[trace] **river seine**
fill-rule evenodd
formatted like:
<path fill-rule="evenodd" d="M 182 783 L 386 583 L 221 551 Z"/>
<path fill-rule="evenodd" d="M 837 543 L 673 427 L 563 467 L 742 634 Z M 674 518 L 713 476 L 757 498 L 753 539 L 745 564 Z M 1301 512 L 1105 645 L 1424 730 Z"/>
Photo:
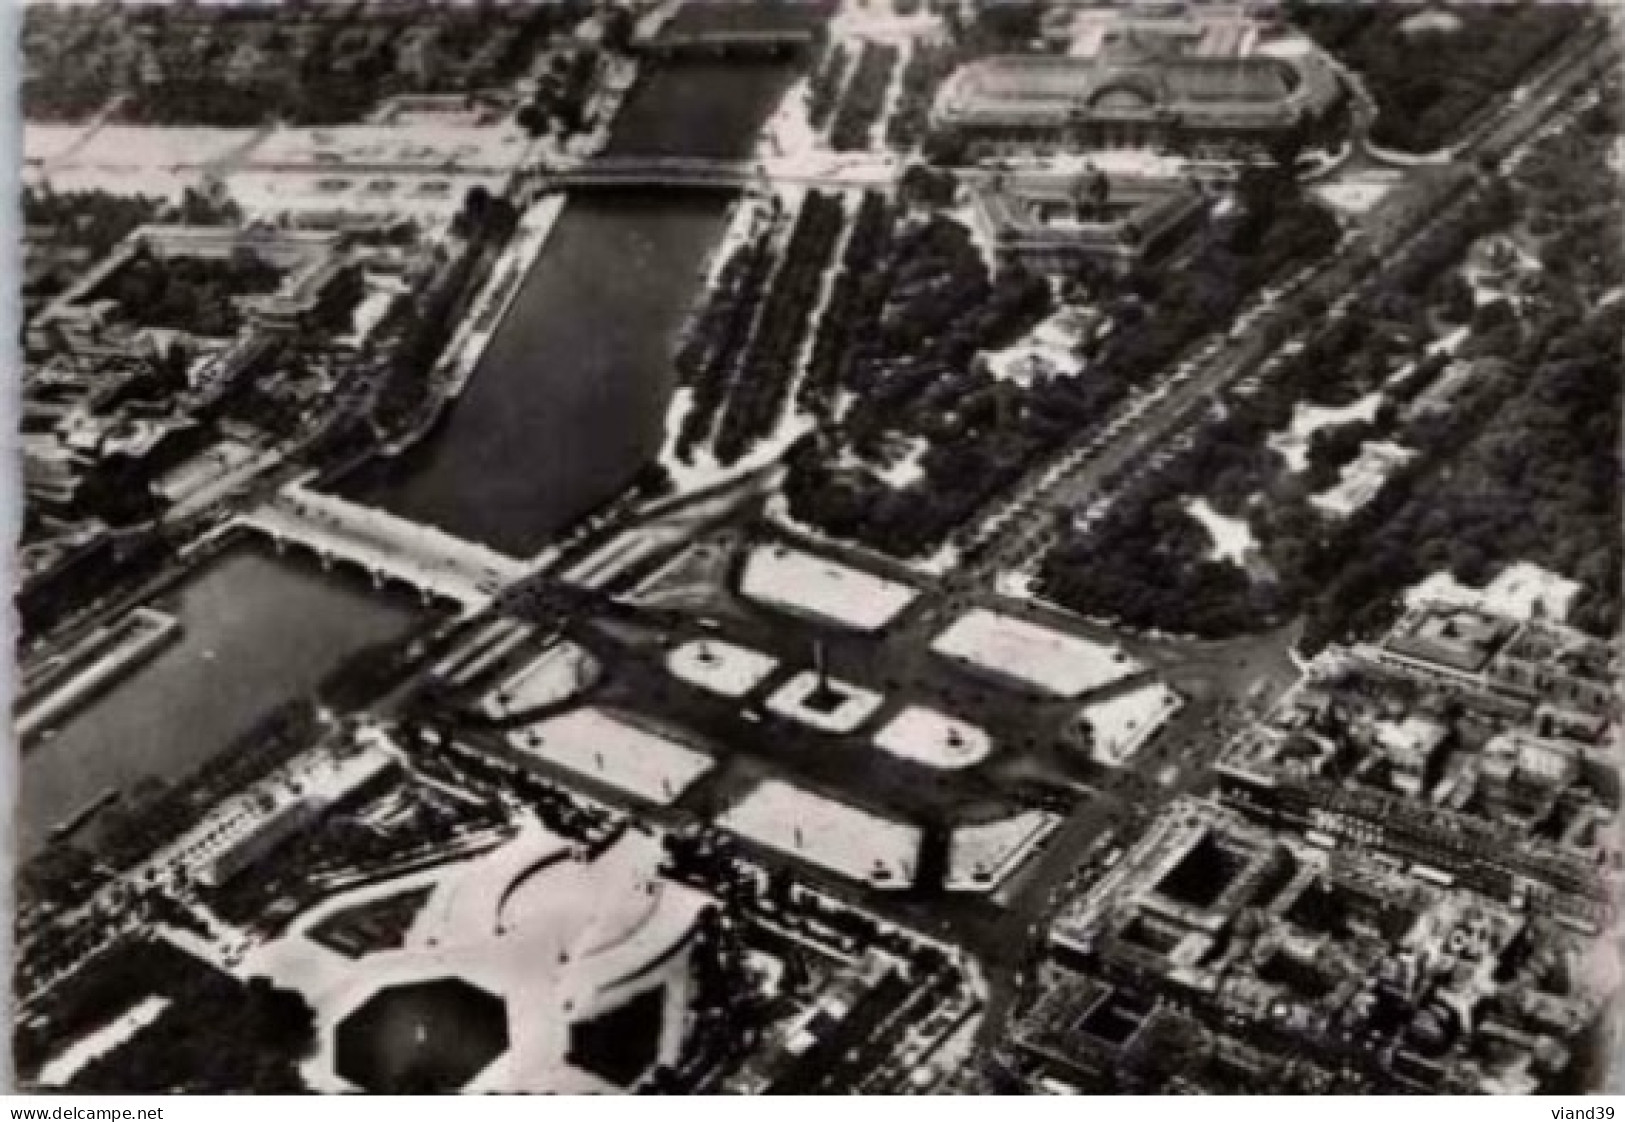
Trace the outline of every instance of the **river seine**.
<path fill-rule="evenodd" d="M 534 553 L 562 528 L 615 495 L 659 449 L 672 382 L 670 355 L 709 255 L 719 240 L 731 198 L 727 193 L 652 192 L 588 194 L 571 200 L 462 396 L 421 446 L 400 461 L 347 484 L 349 495 L 517 555 Z M 189 576 L 170 598 L 184 636 L 64 723 L 21 760 L 20 841 L 25 859 L 47 844 L 50 829 L 110 789 L 125 790 L 147 778 L 174 781 L 195 770 L 282 702 L 306 695 L 342 660 L 365 646 L 403 635 L 419 617 L 411 603 L 369 588 L 364 579 L 340 569 L 324 574 L 308 556 L 276 557 L 258 546 L 241 545 Z M 651 74 L 628 98 L 608 147 L 613 154 L 743 157 L 795 69 L 786 63 L 712 62 L 674 65 Z"/>
<path fill-rule="evenodd" d="M 412 593 L 376 592 L 361 575 L 340 569 L 324 573 L 311 556 L 296 552 L 277 558 L 268 547 L 244 543 L 209 561 L 154 606 L 178 617 L 182 635 L 34 746 L 21 758 L 18 836 L 24 860 L 37 853 L 53 827 L 110 789 L 126 790 L 145 779 L 177 780 L 192 772 L 278 705 L 305 695 L 350 655 L 369 645 L 404 635 L 419 617 Z"/>
<path fill-rule="evenodd" d="M 708 257 L 720 238 L 732 196 L 726 193 L 675 191 L 584 193 L 569 202 L 465 389 L 434 432 L 399 461 L 368 472 L 345 487 L 352 497 L 518 556 L 534 554 L 563 528 L 614 497 L 658 451 L 672 386 L 671 355 Z M 718 158 L 746 157 L 763 122 L 794 74 L 785 62 L 679 63 L 656 72 L 631 92 L 607 149 L 612 155 L 689 155 Z"/>

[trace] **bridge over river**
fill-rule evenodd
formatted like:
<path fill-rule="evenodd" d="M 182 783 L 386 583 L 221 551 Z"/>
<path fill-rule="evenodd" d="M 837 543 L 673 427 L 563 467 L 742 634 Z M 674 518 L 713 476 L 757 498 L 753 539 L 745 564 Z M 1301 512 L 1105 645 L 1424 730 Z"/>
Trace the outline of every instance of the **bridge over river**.
<path fill-rule="evenodd" d="M 775 56 L 806 50 L 817 44 L 821 37 L 821 31 L 812 25 L 747 28 L 731 27 L 683 28 L 668 21 L 652 32 L 635 36 L 632 48 L 639 53 L 658 58 L 686 57 Z"/>
<path fill-rule="evenodd" d="M 901 171 L 900 161 L 888 156 L 834 156 L 810 161 L 800 157 L 738 159 L 667 156 L 604 155 L 563 166 L 534 169 L 529 181 L 542 190 L 678 188 L 734 190 L 790 185 L 829 189 L 860 188 L 890 189 Z"/>
<path fill-rule="evenodd" d="M 389 579 L 413 586 L 427 598 L 438 597 L 456 602 L 471 614 L 485 606 L 502 586 L 520 577 L 527 569 L 523 562 L 440 530 L 294 483 L 284 488 L 273 501 L 237 518 L 237 524 L 267 536 L 279 550 L 292 543 L 316 554 L 325 567 L 338 560 L 362 568 L 377 585 Z"/>

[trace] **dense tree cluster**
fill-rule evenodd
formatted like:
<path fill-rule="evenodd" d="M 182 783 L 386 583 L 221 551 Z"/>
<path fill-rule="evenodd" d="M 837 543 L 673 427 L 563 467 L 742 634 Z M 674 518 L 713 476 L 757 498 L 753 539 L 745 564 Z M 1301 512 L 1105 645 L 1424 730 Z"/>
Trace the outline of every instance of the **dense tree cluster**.
<path fill-rule="evenodd" d="M 714 450 L 720 463 L 732 464 L 773 431 L 785 409 L 813 312 L 843 223 L 842 208 L 838 197 L 813 191 L 805 198 L 774 275 L 772 286 L 759 312 L 717 432 Z"/>
<path fill-rule="evenodd" d="M 977 5 L 973 17 L 965 23 L 956 4 L 942 4 L 939 9 L 949 34 L 946 42 L 919 42 L 910 54 L 901 74 L 898 104 L 887 125 L 886 143 L 903 152 L 919 147 L 933 163 L 958 164 L 964 156 L 964 140 L 951 132 L 930 129 L 930 112 L 940 85 L 962 64 L 990 54 L 1029 52 L 1040 33 L 1045 4 L 1017 2 Z"/>
<path fill-rule="evenodd" d="M 514 204 L 506 196 L 492 193 L 485 187 L 477 185 L 468 190 L 462 206 L 453 218 L 451 232 L 457 237 L 471 242 L 500 243 L 511 237 L 517 227 L 519 216 Z"/>
<path fill-rule="evenodd" d="M 851 59 L 846 47 L 839 43 L 833 43 L 828 48 L 820 64 L 809 79 L 807 110 L 809 123 L 816 130 L 822 130 L 829 121 L 839 102 Z"/>
<path fill-rule="evenodd" d="M 1297 479 L 1258 505 L 1276 514 L 1270 533 L 1281 548 L 1264 550 L 1273 579 L 1255 580 L 1233 562 L 1212 559 L 1209 534 L 1184 507 L 1189 498 L 1203 496 L 1222 514 L 1251 518 L 1250 497 L 1274 484 L 1281 471 L 1277 455 L 1266 446 L 1267 437 L 1290 421 L 1293 402 L 1308 394 L 1327 405 L 1349 403 L 1387 375 L 1386 351 L 1352 362 L 1344 348 L 1358 348 L 1368 323 L 1352 313 L 1311 338 L 1308 346 L 1261 385 L 1256 395 L 1227 403 L 1224 413 L 1199 426 L 1192 446 L 1149 479 L 1118 496 L 1101 520 L 1084 534 L 1068 526 L 1038 575 L 1046 595 L 1083 614 L 1113 616 L 1133 626 L 1208 635 L 1229 634 L 1268 623 L 1289 603 L 1311 554 L 1322 542 L 1318 519 L 1306 501 L 1310 488 Z M 1243 212 L 1233 224 L 1221 225 L 1183 266 L 1139 281 L 1147 307 L 1111 336 L 1105 353 L 1123 376 L 1137 381 L 1170 364 L 1190 343 L 1232 319 L 1250 293 L 1330 251 L 1338 234 L 1327 216 L 1287 187 L 1266 178 L 1240 188 Z M 1316 477 L 1331 476 L 1358 451 L 1356 430 L 1321 437 L 1309 452 Z"/>
<path fill-rule="evenodd" d="M 1580 581 L 1583 591 L 1572 621 L 1601 635 L 1611 634 L 1618 624 L 1622 529 L 1618 505 L 1621 342 L 1625 321 L 1617 305 L 1590 322 L 1570 322 L 1521 347 L 1517 357 L 1529 363 L 1525 380 L 1502 368 L 1493 382 L 1446 415 L 1434 415 L 1429 461 L 1449 464 L 1449 471 L 1435 471 L 1426 490 L 1413 485 L 1426 473 L 1417 465 L 1379 497 L 1384 509 L 1361 519 L 1360 550 L 1312 604 L 1304 643 L 1311 647 L 1349 633 L 1368 634 L 1391 621 L 1398 593 L 1432 571 L 1448 571 L 1463 581 L 1480 584 L 1513 560 L 1529 560 Z"/>
<path fill-rule="evenodd" d="M 93 68 L 76 74 L 73 81 L 43 79 L 33 75 L 23 78 L 19 86 L 19 99 L 26 119 L 44 122 L 75 122 L 89 118 L 110 103 L 119 91 L 114 75 Z"/>
<path fill-rule="evenodd" d="M 458 240 L 447 259 L 422 290 L 399 302 L 374 335 L 384 337 L 386 357 L 374 407 L 374 419 L 388 431 L 406 431 L 421 420 L 421 412 L 435 390 L 431 379 L 438 360 L 479 285 L 489 273 L 494 260 L 517 226 L 518 212 L 511 201 L 478 185 L 470 189 L 451 227 Z"/>
<path fill-rule="evenodd" d="M 1489 178 L 1445 213 L 1353 306 L 1308 336 L 1303 347 L 1197 431 L 1193 446 L 1156 476 L 1120 497 L 1100 525 L 1056 551 L 1041 574 L 1048 594 L 1078 610 L 1168 630 L 1220 635 L 1255 628 L 1308 608 L 1307 647 L 1350 633 L 1368 633 L 1386 623 L 1402 589 L 1440 569 L 1479 584 L 1514 560 L 1531 560 L 1582 582 L 1576 623 L 1606 633 L 1617 619 L 1621 531 L 1617 504 L 1621 312 L 1613 304 L 1596 313 L 1597 300 L 1625 279 L 1625 255 L 1614 236 L 1621 214 L 1604 154 L 1587 129 L 1607 129 L 1609 109 L 1540 144 L 1521 165 L 1515 185 Z M 1497 241 L 1505 230 L 1536 245 L 1544 262 L 1554 242 L 1566 248 L 1524 287 L 1520 304 L 1464 296 L 1460 267 L 1476 244 L 1496 245 L 1491 260 L 1517 256 Z M 1392 440 L 1416 453 L 1363 508 L 1341 523 L 1323 516 L 1306 500 L 1336 481 L 1343 466 L 1371 439 Z M 1320 430 L 1307 442 L 1305 471 L 1291 473 L 1265 442 L 1290 423 L 1295 402 L 1340 407 L 1379 391 L 1383 400 L 1372 419 Z M 1251 575 L 1206 561 L 1210 541 L 1183 507 L 1194 496 L 1248 523 L 1261 550 Z M 1458 321 L 1469 330 L 1453 359 L 1425 344 Z M 1454 362 L 1449 401 L 1415 409 L 1420 396 Z"/>
<path fill-rule="evenodd" d="M 245 370 L 219 404 L 217 416 L 286 439 L 294 437 L 303 426 L 305 407 L 300 393 L 290 392 L 290 387 L 307 386 L 320 377 L 311 360 L 314 347 L 300 347 L 285 339 L 269 340 L 265 352 Z M 170 367 L 157 382 L 166 397 L 185 388 L 185 361 L 177 362 L 167 357 L 185 353 L 178 343 L 168 349 L 164 366 Z"/>
<path fill-rule="evenodd" d="M 418 423 L 433 394 L 432 372 L 454 329 L 453 311 L 471 286 L 479 254 L 464 245 L 425 287 L 406 301 L 401 301 L 398 313 L 390 317 L 379 334 L 386 338 L 387 358 L 382 360 L 372 410 L 373 418 L 384 432 L 405 433 Z"/>
<path fill-rule="evenodd" d="M 1583 302 L 1601 298 L 1621 277 L 1621 201 L 1614 172 L 1608 163 L 1608 153 L 1620 133 L 1623 115 L 1616 84 L 1609 86 L 1571 129 L 1543 141 L 1519 167 L 1519 181 L 1527 197 L 1527 227 L 1539 243 L 1538 262 L 1553 284 L 1573 289 Z"/>
<path fill-rule="evenodd" d="M 40 924 L 41 915 L 51 905 L 63 906 L 89 899 L 110 880 L 109 871 L 98 865 L 93 855 L 75 844 L 57 844 L 46 848 L 17 869 L 16 894 L 18 921 L 15 940 L 25 943 Z"/>
<path fill-rule="evenodd" d="M 37 1076 L 40 1069 L 58 1050 L 108 1021 L 108 1010 L 122 1008 L 153 990 L 154 982 L 172 974 L 171 955 L 184 964 L 191 961 L 166 942 L 140 940 L 127 945 L 120 954 L 104 956 L 88 964 L 57 986 L 44 1016 L 31 1018 L 17 1017 L 13 1026 L 12 1056 L 18 1075 L 26 1080 Z"/>
<path fill-rule="evenodd" d="M 1052 308 L 1047 281 L 1016 268 L 992 279 L 964 227 L 941 216 L 914 222 L 886 213 L 882 203 L 866 200 L 858 220 L 861 227 L 888 224 L 890 234 L 872 238 L 855 233 L 815 345 L 805 396 L 811 410 L 830 419 L 826 436 L 806 440 L 792 452 L 787 497 L 795 517 L 905 557 L 935 546 L 995 489 L 1019 474 L 1038 445 L 1056 438 L 1069 422 L 1059 419 L 1069 406 L 1001 382 L 971 362 L 978 351 L 1012 343 Z M 929 445 L 922 462 L 925 479 L 898 492 L 867 468 L 838 467 L 832 440 L 863 461 L 880 458 L 899 437 L 924 440 Z M 850 400 L 843 417 L 839 403 Z"/>
<path fill-rule="evenodd" d="M 1228 324 L 1251 294 L 1278 278 L 1326 255 L 1336 244 L 1340 233 L 1331 215 L 1267 173 L 1258 173 L 1258 187 L 1250 190 L 1253 173 L 1243 178 L 1238 215 L 1230 221 L 1216 223 L 1187 259 L 1157 267 L 1142 267 L 1129 277 L 1114 299 L 1114 321 L 1118 325 L 1096 358 L 1135 382 L 1164 368 L 1195 340 Z"/>
<path fill-rule="evenodd" d="M 142 938 L 122 944 L 80 970 L 52 994 L 48 1017 L 18 1021 L 14 1031 L 14 1057 L 20 1076 L 31 1079 L 59 1048 L 104 1024 L 113 1013 L 129 1008 L 149 995 L 169 999 L 170 1009 L 134 1041 L 91 1062 L 73 1079 L 72 1089 L 128 1092 L 188 1090 L 218 1092 L 303 1090 L 296 1074 L 297 1060 L 315 1044 L 312 1013 L 299 997 L 257 979 L 244 984 L 183 953 L 166 941 Z M 172 1048 L 181 1054 L 174 1058 L 158 1055 Z"/>
<path fill-rule="evenodd" d="M 533 136 L 554 135 L 562 139 L 580 132 L 587 124 L 586 111 L 599 67 L 598 52 L 588 48 L 577 48 L 555 55 L 544 73 L 538 78 L 532 100 L 521 108 L 516 117 L 517 123 Z"/>
<path fill-rule="evenodd" d="M 572 840 L 592 845 L 602 841 L 614 830 L 618 817 L 600 805 L 584 800 L 568 789 L 538 775 L 525 766 L 515 769 L 507 762 L 496 760 L 487 750 L 452 742 L 447 752 L 414 757 L 413 769 L 431 782 L 438 780 L 488 796 L 487 801 L 503 806 L 516 799 L 523 810 L 534 814 L 548 830 Z"/>
<path fill-rule="evenodd" d="M 1572 619 L 1578 625 L 1603 636 L 1617 629 L 1620 607 L 1622 529 L 1619 504 L 1621 378 L 1625 314 L 1619 303 L 1598 307 L 1598 297 L 1625 281 L 1625 258 L 1617 239 L 1621 201 L 1609 193 L 1614 179 L 1592 129 L 1609 127 L 1612 106 L 1539 145 L 1520 169 L 1519 191 L 1526 228 L 1538 229 L 1545 284 L 1526 331 L 1496 315 L 1489 324 L 1496 338 L 1481 350 L 1501 361 L 1482 363 L 1490 383 L 1455 401 L 1450 412 L 1413 423 L 1411 439 L 1437 451 L 1450 465 L 1426 490 L 1394 497 L 1389 522 L 1369 527 L 1369 544 L 1313 604 L 1306 641 L 1312 645 L 1348 633 L 1369 631 L 1387 622 L 1398 592 L 1431 571 L 1446 570 L 1465 582 L 1482 582 L 1514 560 L 1532 560 L 1582 584 Z"/>
<path fill-rule="evenodd" d="M 869 147 L 874 128 L 883 111 L 899 55 L 898 48 L 888 45 L 865 42 L 842 97 L 831 128 L 830 143 L 838 152 L 864 150 Z"/>
<path fill-rule="evenodd" d="M 120 195 L 98 190 L 56 192 L 49 184 L 38 186 L 23 186 L 20 196 L 20 208 L 29 241 L 46 238 L 51 245 L 84 249 L 93 257 L 103 256 L 139 226 L 158 220 L 166 207 L 161 200 L 142 195 Z"/>
<path fill-rule="evenodd" d="M 128 196 L 99 191 L 55 192 L 48 186 L 24 185 L 19 199 L 24 224 L 27 262 L 21 285 L 25 322 L 67 288 L 82 274 L 85 264 L 103 256 L 139 226 L 157 220 L 165 208 L 162 201 L 140 195 Z"/>
<path fill-rule="evenodd" d="M 719 1070 L 726 1070 L 749 1053 L 751 1043 L 769 1026 L 773 1002 L 753 981 L 746 959 L 747 947 L 736 924 L 723 918 L 722 910 L 709 907 L 700 917 L 693 945 L 693 1023 L 673 1064 L 657 1068 L 639 1087 L 640 1094 L 704 1093 L 706 1078 Z"/>
<path fill-rule="evenodd" d="M 87 301 L 113 300 L 124 318 L 145 327 L 185 331 L 200 335 L 223 337 L 233 335 L 242 323 L 241 301 L 246 297 L 273 292 L 281 282 L 284 273 L 249 248 L 240 248 L 227 257 L 159 256 L 141 244 L 129 261 L 85 296 Z"/>
<path fill-rule="evenodd" d="M 1419 392 L 1445 364 L 1441 357 L 1415 354 L 1419 341 L 1429 337 L 1454 293 L 1455 267 L 1478 239 L 1503 228 L 1511 217 L 1510 202 L 1502 184 L 1490 183 L 1451 216 L 1439 222 L 1399 260 L 1390 259 L 1390 269 L 1347 313 L 1323 323 L 1260 387 L 1257 396 L 1237 408 L 1256 414 L 1264 427 L 1277 430 L 1289 421 L 1293 404 L 1298 401 L 1334 407 L 1346 405 L 1380 388 L 1396 403 Z M 1415 358 L 1415 370 L 1401 385 L 1389 385 L 1389 377 L 1406 358 Z"/>
<path fill-rule="evenodd" d="M 1178 600 L 1182 628 L 1198 635 L 1223 635 L 1248 630 L 1269 620 L 1274 598 L 1269 585 L 1254 586 L 1245 572 L 1231 562 L 1208 559 L 1208 532 L 1184 510 L 1173 477 L 1165 477 L 1133 503 L 1114 506 L 1089 537 L 1075 536 L 1065 541 L 1049 559 L 1044 580 L 1045 594 L 1078 610 L 1108 614 L 1132 627 L 1159 628 L 1166 625 L 1168 613 L 1161 601 Z M 1133 557 L 1132 564 L 1094 561 L 1097 552 L 1107 558 Z"/>
<path fill-rule="evenodd" d="M 1274 621 L 1312 586 L 1315 567 L 1329 553 L 1330 529 L 1307 501 L 1319 483 L 1329 483 L 1375 426 L 1358 423 L 1319 432 L 1310 442 L 1307 473 L 1290 474 L 1266 440 L 1289 423 L 1294 403 L 1310 392 L 1325 403 L 1344 404 L 1360 396 L 1369 375 L 1381 383 L 1383 365 L 1366 362 L 1359 340 L 1364 334 L 1356 317 L 1346 317 L 1312 338 L 1304 350 L 1262 384 L 1257 394 L 1228 400 L 1223 411 L 1196 428 L 1191 446 L 1154 475 L 1120 494 L 1089 533 L 1067 533 L 1040 573 L 1046 594 L 1080 612 L 1117 618 L 1135 627 L 1219 636 L 1260 628 Z M 1210 534 L 1185 507 L 1198 496 L 1222 514 L 1246 520 L 1262 548 L 1258 573 L 1212 558 Z"/>
<path fill-rule="evenodd" d="M 710 289 L 706 306 L 688 330 L 674 360 L 681 381 L 692 390 L 691 405 L 680 429 L 676 449 L 679 458 L 688 458 L 695 449 L 710 442 L 718 416 L 732 390 L 736 373 L 769 277 L 774 259 L 771 247 L 781 215 L 776 199 L 766 226 L 732 251 Z"/>
<path fill-rule="evenodd" d="M 1245 192 L 1242 213 L 1233 224 L 1216 227 L 1177 268 L 1145 269 L 1125 279 L 1095 268 L 1082 268 L 1070 286 L 1088 293 L 1115 329 L 1081 345 L 1088 377 L 1041 379 L 1028 389 L 997 379 L 973 361 L 978 351 L 1007 346 L 1051 309 L 1050 283 L 1014 267 L 991 279 L 963 227 L 945 217 L 907 220 L 867 200 L 857 222 L 874 230 L 852 238 L 814 349 L 804 395 L 811 411 L 835 421 L 842 401 L 852 402 L 822 437 L 803 442 L 794 452 L 787 496 L 796 518 L 898 556 L 914 556 L 939 546 L 993 494 L 1014 482 L 1038 456 L 1099 422 L 1129 388 L 1156 373 L 1194 340 L 1224 325 L 1249 293 L 1273 277 L 1326 253 L 1338 237 L 1336 224 L 1323 210 L 1269 185 Z M 868 467 L 850 467 L 850 459 L 871 463 L 885 459 L 901 438 L 926 441 L 922 480 L 898 491 Z M 842 442 L 853 456 L 836 458 L 825 443 Z"/>
<path fill-rule="evenodd" d="M 1436 11 L 1393 5 L 1331 5 L 1300 1 L 1289 4 L 1288 19 L 1360 74 L 1380 110 L 1371 134 L 1375 142 L 1407 152 L 1432 152 L 1449 144 L 1472 118 L 1493 100 L 1512 90 L 1535 64 L 1590 18 L 1582 6 L 1525 4 L 1458 5 Z"/>
<path fill-rule="evenodd" d="M 1373 310 L 1380 316 L 1400 319 L 1426 294 L 1434 290 L 1449 269 L 1458 264 L 1473 243 L 1485 234 L 1505 228 L 1513 218 L 1515 205 L 1510 188 L 1499 178 L 1487 183 L 1450 218 L 1429 229 L 1385 277 Z"/>
<path fill-rule="evenodd" d="M 117 93 L 134 91 L 119 107 L 122 119 L 151 124 L 254 127 L 276 119 L 309 126 L 359 121 L 386 97 L 403 93 L 467 94 L 471 97 L 523 75 L 548 37 L 574 26 L 591 8 L 582 0 L 504 10 L 411 3 L 351 11 L 336 19 L 327 13 L 283 14 L 256 5 L 63 11 L 44 6 L 25 15 L 23 45 L 29 66 L 21 97 L 31 119 L 76 119 L 103 108 Z"/>
<path fill-rule="evenodd" d="M 953 206 L 959 187 L 958 177 L 951 171 L 936 168 L 920 163 L 911 163 L 905 170 L 899 180 L 898 193 L 902 202 L 909 206 L 930 210 L 947 208 Z"/>
<path fill-rule="evenodd" d="M 87 1064 L 69 1083 L 69 1089 L 83 1092 L 224 1094 L 229 1093 L 291 1094 L 307 1090 L 298 1068 L 316 1046 L 315 1013 L 300 994 L 276 987 L 262 977 L 243 981 L 194 961 L 182 970 L 170 967 L 170 1004 L 145 1031 Z M 144 985 L 151 988 L 158 979 L 147 977 Z"/>
<path fill-rule="evenodd" d="M 911 150 L 925 139 L 928 131 L 930 110 L 938 87 L 959 64 L 963 57 L 962 52 L 951 44 L 920 43 L 910 54 L 901 72 L 899 98 L 886 127 L 886 143 L 896 150 Z"/>
<path fill-rule="evenodd" d="M 1337 483 L 1345 467 L 1356 459 L 1366 441 L 1379 437 L 1379 426 L 1362 420 L 1346 424 L 1329 426 L 1315 431 L 1309 439 L 1305 453 L 1306 466 L 1301 475 L 1301 484 L 1311 492 L 1323 491 Z"/>
<path fill-rule="evenodd" d="M 774 251 L 780 237 L 778 203 L 766 227 L 736 249 L 724 265 L 706 307 L 691 327 L 676 357 L 679 374 L 692 391 L 692 401 L 678 436 L 677 453 L 682 458 L 709 442 L 720 462 L 732 465 L 772 432 L 784 413 L 812 317 L 844 220 L 838 197 L 812 191 L 799 209 L 781 251 Z"/>
<path fill-rule="evenodd" d="M 1042 33 L 1044 15 L 1049 6 L 1041 0 L 1009 0 L 1005 3 L 978 5 L 970 22 L 962 26 L 952 22 L 958 38 L 969 50 L 978 54 L 1017 52 L 1031 49 Z"/>
<path fill-rule="evenodd" d="M 230 196 L 220 189 L 205 190 L 185 187 L 178 202 L 171 203 L 161 216 L 162 220 L 184 225 L 201 226 L 223 224 L 236 226 L 243 218 L 242 210 Z"/>
<path fill-rule="evenodd" d="M 895 216 L 880 194 L 866 191 L 861 200 L 828 303 L 818 325 L 807 370 L 800 388 L 798 406 L 824 419 L 831 415 L 836 390 L 850 383 L 845 371 L 856 356 L 855 342 L 870 335 L 879 315 L 885 296 L 884 278 L 874 271 L 876 263 L 887 253 Z"/>
<path fill-rule="evenodd" d="M 873 339 L 859 341 L 857 361 L 849 370 L 848 387 L 860 393 L 847 420 L 858 444 L 897 426 L 942 375 L 969 369 L 978 350 L 995 349 L 1015 341 L 1051 308 L 1050 286 L 1044 279 L 1014 265 L 992 278 L 966 227 L 948 218 L 935 216 L 920 222 L 906 222 L 893 239 L 893 258 L 883 270 L 888 289 Z"/>

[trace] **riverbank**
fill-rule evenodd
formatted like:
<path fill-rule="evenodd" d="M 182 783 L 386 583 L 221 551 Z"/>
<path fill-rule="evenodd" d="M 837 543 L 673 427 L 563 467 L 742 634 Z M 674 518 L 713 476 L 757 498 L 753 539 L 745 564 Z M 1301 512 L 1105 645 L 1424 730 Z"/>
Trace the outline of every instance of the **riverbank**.
<path fill-rule="evenodd" d="M 412 445 L 361 469 L 337 489 L 346 497 L 516 557 L 532 557 L 585 516 L 619 496 L 658 451 L 663 417 L 674 379 L 670 358 L 678 330 L 694 296 L 706 255 L 722 231 L 728 199 L 712 193 L 616 191 L 569 199 L 489 336 L 475 341 L 479 357 L 461 380 L 461 391 Z"/>
<path fill-rule="evenodd" d="M 659 455 L 675 377 L 672 360 L 680 329 L 722 256 L 717 251 L 737 192 L 649 189 L 572 192 L 525 214 L 516 243 L 494 268 L 466 325 L 443 360 L 444 387 L 419 426 L 333 488 L 351 499 L 516 557 L 533 558 L 594 513 L 610 508 Z M 618 108 L 605 150 L 612 155 L 659 156 L 671 150 L 714 158 L 737 158 L 751 151 L 765 119 L 796 75 L 791 64 L 710 60 L 642 68 Z"/>
<path fill-rule="evenodd" d="M 764 466 L 782 450 L 774 448 L 772 456 L 750 456 L 747 461 L 726 468 L 716 462 L 708 447 L 695 448 L 687 461 L 676 454 L 685 419 L 693 406 L 693 392 L 690 386 L 678 385 L 665 410 L 663 442 L 657 460 L 678 493 L 695 492 L 742 477 Z M 730 258 L 765 232 L 773 221 L 773 207 L 780 204 L 792 215 L 802 192 L 796 191 L 793 197 L 783 193 L 764 196 L 745 195 L 732 205 L 725 230 L 702 265 L 703 278 L 686 317 L 680 340 L 695 328 Z M 781 242 L 792 221 L 787 218 L 778 234 Z"/>
<path fill-rule="evenodd" d="M 567 203 L 564 194 L 546 195 L 529 208 L 521 219 L 514 234 L 493 265 L 490 276 L 470 306 L 468 314 L 437 363 L 433 378 L 436 383 L 446 385 L 440 401 L 455 400 L 463 391 L 501 323 L 510 310 L 526 276 L 538 260 Z"/>
<path fill-rule="evenodd" d="M 463 320 L 436 360 L 429 376 L 431 398 L 421 408 L 419 418 L 410 430 L 392 439 L 380 450 L 385 459 L 398 457 L 430 436 L 448 408 L 462 395 L 532 270 L 536 266 L 567 202 L 563 194 L 547 195 L 526 211 L 509 241 L 491 264 L 487 277 L 469 305 Z"/>
<path fill-rule="evenodd" d="M 66 718 L 139 668 L 180 636 L 180 623 L 174 616 L 141 606 L 115 624 L 91 633 L 33 673 L 24 672 L 24 687 L 18 699 L 14 731 L 20 746 L 26 750 L 38 735 L 60 719 Z"/>
<path fill-rule="evenodd" d="M 173 574 L 162 590 L 164 612 L 179 621 L 178 634 L 115 680 L 106 681 L 92 705 L 80 705 L 53 734 L 19 760 L 17 834 L 20 855 L 32 858 L 48 841 L 49 830 L 108 789 L 127 792 L 151 780 L 170 782 L 199 768 L 284 701 L 310 695 L 332 671 L 365 647 L 403 640 L 426 616 L 402 595 L 372 589 L 361 576 L 345 571 L 323 572 L 315 563 L 277 555 L 257 543 L 233 537 L 231 543 Z"/>

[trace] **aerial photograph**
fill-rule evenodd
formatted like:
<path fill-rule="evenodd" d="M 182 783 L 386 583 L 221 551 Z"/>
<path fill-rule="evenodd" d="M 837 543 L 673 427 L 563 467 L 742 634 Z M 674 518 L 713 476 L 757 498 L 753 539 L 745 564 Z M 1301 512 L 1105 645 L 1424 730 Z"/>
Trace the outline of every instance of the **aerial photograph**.
<path fill-rule="evenodd" d="M 11 1068 L 25 1094 L 1563 1095 L 1622 1089 L 1621 777 L 1622 395 L 1625 378 L 1625 9 L 1613 2 L 1202 0 L 29 0 L 17 5 L 15 274 L 16 488 Z"/>

